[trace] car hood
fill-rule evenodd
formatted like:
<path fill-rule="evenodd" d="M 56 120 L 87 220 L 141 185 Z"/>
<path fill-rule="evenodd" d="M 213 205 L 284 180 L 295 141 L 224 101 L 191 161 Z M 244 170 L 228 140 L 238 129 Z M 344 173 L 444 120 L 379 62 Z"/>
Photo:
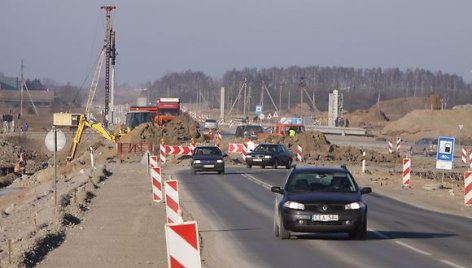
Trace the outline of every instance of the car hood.
<path fill-rule="evenodd" d="M 193 157 L 192 155 L 192 160 L 222 160 L 223 158 L 223 156 L 219 155 L 194 155 Z"/>
<path fill-rule="evenodd" d="M 293 192 L 287 194 L 286 199 L 289 201 L 293 201 L 305 204 L 322 202 L 327 203 L 350 203 L 361 200 L 361 195 L 357 192 L 353 193 L 331 192 L 305 192 L 301 193 Z"/>

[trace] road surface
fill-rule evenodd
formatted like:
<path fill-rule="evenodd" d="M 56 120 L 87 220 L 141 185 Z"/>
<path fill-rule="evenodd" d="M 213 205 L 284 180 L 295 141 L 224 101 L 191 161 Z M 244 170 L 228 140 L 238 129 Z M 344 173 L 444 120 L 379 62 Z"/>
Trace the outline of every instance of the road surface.
<path fill-rule="evenodd" d="M 346 234 L 322 234 L 300 235 L 296 239 L 280 240 L 273 235 L 273 220 L 274 194 L 269 191 L 270 185 L 281 185 L 288 170 L 279 170 L 237 167 L 226 167 L 227 175 L 207 174 L 190 175 L 189 170 L 178 171 L 177 176 L 181 182 L 181 203 L 188 214 L 198 221 L 202 239 L 202 257 L 207 267 L 372 267 L 472 267 L 471 243 L 472 239 L 471 229 L 472 223 L 471 219 L 432 212 L 417 208 L 374 193 L 366 197 L 369 206 L 368 221 L 368 239 L 364 241 L 353 241 L 348 239 Z"/>

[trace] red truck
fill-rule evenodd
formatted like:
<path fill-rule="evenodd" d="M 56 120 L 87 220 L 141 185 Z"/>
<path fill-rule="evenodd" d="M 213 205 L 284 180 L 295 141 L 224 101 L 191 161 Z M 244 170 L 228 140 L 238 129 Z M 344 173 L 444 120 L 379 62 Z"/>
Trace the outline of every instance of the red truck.
<path fill-rule="evenodd" d="M 157 121 L 158 125 L 162 125 L 165 123 L 174 119 L 178 116 L 180 115 L 180 98 L 158 98 L 156 102 L 157 112 L 156 123 Z"/>
<path fill-rule="evenodd" d="M 170 121 L 177 117 L 180 113 L 180 98 L 157 98 L 156 102 L 156 106 L 131 106 L 129 111 L 149 111 L 154 117 L 154 122 L 161 126 L 165 123 Z"/>

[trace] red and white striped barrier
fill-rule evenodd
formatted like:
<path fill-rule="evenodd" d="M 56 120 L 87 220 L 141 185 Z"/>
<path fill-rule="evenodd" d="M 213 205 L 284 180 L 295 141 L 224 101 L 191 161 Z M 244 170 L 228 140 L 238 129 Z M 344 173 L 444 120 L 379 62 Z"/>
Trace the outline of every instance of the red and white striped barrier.
<path fill-rule="evenodd" d="M 163 144 L 161 144 L 160 147 L 160 164 L 162 165 L 166 163 L 166 146 Z"/>
<path fill-rule="evenodd" d="M 183 221 L 180 215 L 180 206 L 178 188 L 178 181 L 176 180 L 169 180 L 165 181 L 165 199 L 166 207 L 167 223 L 182 223 Z"/>
<path fill-rule="evenodd" d="M 402 138 L 398 137 L 396 139 L 396 151 L 399 152 L 400 152 L 401 146 L 401 139 Z"/>
<path fill-rule="evenodd" d="M 172 268 L 183 267 L 193 267 L 197 268 L 201 267 L 201 261 L 199 243 L 197 221 L 188 222 L 177 224 L 166 224 L 165 228 L 168 260 L 168 267 Z"/>
<path fill-rule="evenodd" d="M 297 147 L 297 160 L 301 162 L 303 158 L 303 150 L 301 144 L 298 144 Z"/>
<path fill-rule="evenodd" d="M 470 168 L 472 168 L 472 151 L 471 149 L 469 156 L 469 160 Z"/>
<path fill-rule="evenodd" d="M 152 187 L 152 200 L 157 203 L 162 202 L 162 185 L 161 168 L 154 165 L 151 169 Z"/>
<path fill-rule="evenodd" d="M 229 153 L 242 153 L 243 151 L 243 144 L 228 143 L 230 144 L 228 144 L 229 146 L 229 150 L 228 148 Z"/>
<path fill-rule="evenodd" d="M 393 153 L 393 146 L 391 141 L 388 141 L 388 151 L 389 153 Z"/>
<path fill-rule="evenodd" d="M 411 160 L 408 158 L 404 158 L 403 161 L 403 174 L 402 185 L 405 186 L 410 186 L 411 167 Z"/>
<path fill-rule="evenodd" d="M 467 150 L 466 148 L 462 148 L 461 153 L 461 158 L 463 163 L 466 164 L 467 164 L 468 158 Z M 471 152 L 472 154 L 472 151 Z"/>
<path fill-rule="evenodd" d="M 158 161 L 158 157 L 159 156 L 153 155 L 151 156 L 150 157 L 150 168 L 159 166 Z"/>
<path fill-rule="evenodd" d="M 229 127 L 233 127 L 234 123 L 233 124 L 233 120 L 230 120 L 229 123 Z"/>
<path fill-rule="evenodd" d="M 178 146 L 166 145 L 166 155 L 191 155 L 192 153 L 191 147 L 189 146 Z"/>
<path fill-rule="evenodd" d="M 248 150 L 247 144 L 243 144 L 242 157 L 242 159 L 245 163 L 246 161 L 246 157 Z"/>
<path fill-rule="evenodd" d="M 472 171 L 466 171 L 464 174 L 464 201 L 465 205 L 470 206 L 472 206 Z"/>

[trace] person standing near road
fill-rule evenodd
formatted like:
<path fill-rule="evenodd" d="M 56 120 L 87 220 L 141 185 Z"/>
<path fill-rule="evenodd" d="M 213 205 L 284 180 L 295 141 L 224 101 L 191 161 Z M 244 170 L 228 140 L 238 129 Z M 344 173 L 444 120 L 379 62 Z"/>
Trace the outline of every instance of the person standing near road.
<path fill-rule="evenodd" d="M 292 128 L 290 128 L 289 132 L 289 136 L 292 137 L 294 137 L 296 135 L 296 131 Z"/>

